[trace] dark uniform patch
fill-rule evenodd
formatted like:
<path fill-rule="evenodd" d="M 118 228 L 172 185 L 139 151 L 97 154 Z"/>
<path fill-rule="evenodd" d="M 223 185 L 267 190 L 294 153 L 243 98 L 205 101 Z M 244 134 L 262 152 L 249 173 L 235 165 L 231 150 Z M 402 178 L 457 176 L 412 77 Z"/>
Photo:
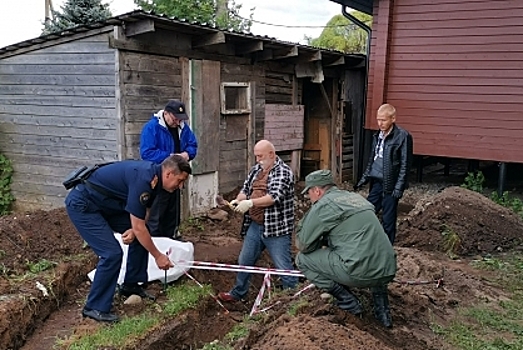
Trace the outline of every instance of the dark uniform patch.
<path fill-rule="evenodd" d="M 146 192 L 143 192 L 140 196 L 140 203 L 145 206 L 149 201 L 151 197 L 150 193 Z"/>

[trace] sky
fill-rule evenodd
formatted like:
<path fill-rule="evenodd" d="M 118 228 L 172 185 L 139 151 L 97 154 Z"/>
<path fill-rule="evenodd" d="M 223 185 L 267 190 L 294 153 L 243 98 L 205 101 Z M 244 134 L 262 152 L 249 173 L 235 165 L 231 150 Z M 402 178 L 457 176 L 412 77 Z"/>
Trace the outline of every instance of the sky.
<path fill-rule="evenodd" d="M 341 13 L 341 5 L 325 0 L 235 0 L 235 4 L 242 4 L 240 15 L 248 18 L 251 8 L 255 7 L 253 20 L 277 25 L 296 26 L 324 26 L 335 15 Z M 0 0 L 3 6 L 0 12 L 0 48 L 26 40 L 38 37 L 42 30 L 45 13 L 45 0 Z M 251 29 L 252 34 L 273 37 L 280 40 L 306 44 L 303 36 L 317 37 L 321 34 L 322 28 L 292 28 L 254 23 Z M 106 0 L 102 3 L 109 3 L 113 15 L 119 15 L 134 10 L 135 6 L 133 0 Z M 60 6 L 64 4 L 66 0 L 51 0 L 55 10 L 60 10 Z"/>

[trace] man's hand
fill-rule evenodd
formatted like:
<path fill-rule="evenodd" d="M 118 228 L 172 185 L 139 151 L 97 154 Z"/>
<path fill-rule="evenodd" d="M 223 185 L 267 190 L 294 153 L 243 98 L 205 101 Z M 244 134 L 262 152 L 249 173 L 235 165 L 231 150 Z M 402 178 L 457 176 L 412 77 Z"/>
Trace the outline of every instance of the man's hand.
<path fill-rule="evenodd" d="M 403 195 L 403 191 L 399 190 L 393 190 L 393 191 L 391 195 L 392 197 L 396 199 L 400 199 Z"/>
<path fill-rule="evenodd" d="M 127 229 L 122 235 L 122 242 L 127 245 L 128 245 L 134 241 L 135 237 L 135 235 L 132 229 Z"/>
<path fill-rule="evenodd" d="M 189 157 L 188 153 L 184 151 L 185 152 L 177 153 L 175 154 L 178 155 L 182 157 L 187 161 L 189 161 Z"/>
<path fill-rule="evenodd" d="M 353 191 L 356 192 L 362 187 L 357 185 L 359 184 L 355 184 L 353 187 Z"/>
<path fill-rule="evenodd" d="M 234 210 L 243 214 L 249 210 L 253 205 L 253 204 L 252 200 L 248 199 L 250 200 L 244 200 L 238 203 L 238 204 Z"/>
<path fill-rule="evenodd" d="M 161 254 L 155 259 L 155 261 L 159 269 L 163 270 L 167 270 L 172 267 L 174 267 L 173 263 L 170 260 L 167 255 Z"/>

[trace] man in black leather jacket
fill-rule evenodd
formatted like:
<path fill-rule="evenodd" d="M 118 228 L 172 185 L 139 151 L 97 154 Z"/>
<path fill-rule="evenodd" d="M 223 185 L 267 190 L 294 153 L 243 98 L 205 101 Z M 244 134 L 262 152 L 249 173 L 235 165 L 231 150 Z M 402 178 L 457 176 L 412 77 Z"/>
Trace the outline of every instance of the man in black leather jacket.
<path fill-rule="evenodd" d="M 377 111 L 377 120 L 380 131 L 374 134 L 373 139 L 372 152 L 365 170 L 359 182 L 354 187 L 355 191 L 370 182 L 368 201 L 374 205 L 376 213 L 382 211 L 382 223 L 391 243 L 394 243 L 396 232 L 397 208 L 399 200 L 403 195 L 404 190 L 408 187 L 408 179 L 413 157 L 413 140 L 409 132 L 395 124 L 396 118 L 396 110 L 391 104 L 383 104 Z"/>

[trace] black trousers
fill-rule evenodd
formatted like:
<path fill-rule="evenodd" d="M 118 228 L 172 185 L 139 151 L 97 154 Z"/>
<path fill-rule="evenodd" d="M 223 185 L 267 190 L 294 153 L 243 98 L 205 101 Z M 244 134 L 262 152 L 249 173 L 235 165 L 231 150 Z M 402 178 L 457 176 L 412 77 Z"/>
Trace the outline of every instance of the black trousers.
<path fill-rule="evenodd" d="M 389 240 L 393 245 L 396 235 L 397 209 L 399 200 L 393 197 L 389 194 L 385 194 L 383 191 L 383 184 L 381 181 L 371 180 L 370 189 L 367 200 L 374 205 L 376 214 L 378 214 L 382 209 L 382 225 L 386 234 L 389 238 Z"/>
<path fill-rule="evenodd" d="M 149 218 L 146 225 L 152 237 L 167 237 L 171 238 L 175 237 L 177 231 L 180 223 L 180 190 L 178 189 L 171 193 L 162 189 L 155 199 L 150 209 Z"/>

